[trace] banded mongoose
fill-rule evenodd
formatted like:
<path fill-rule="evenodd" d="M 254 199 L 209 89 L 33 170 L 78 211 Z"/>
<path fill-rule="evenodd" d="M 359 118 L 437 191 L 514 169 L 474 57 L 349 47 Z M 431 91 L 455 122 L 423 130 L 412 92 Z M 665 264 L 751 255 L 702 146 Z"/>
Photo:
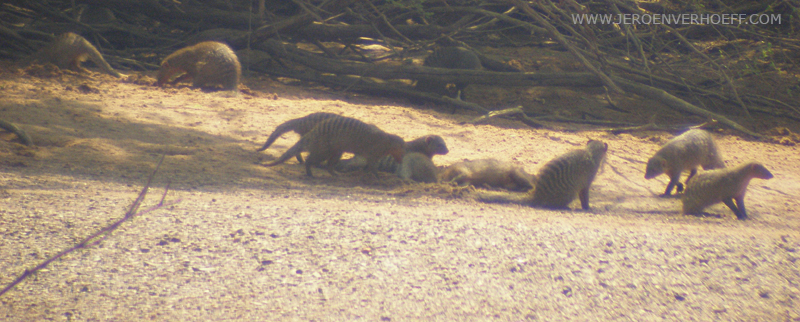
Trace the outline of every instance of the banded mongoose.
<path fill-rule="evenodd" d="M 679 182 L 682 172 L 690 169 L 690 173 L 685 182 L 688 183 L 691 178 L 697 173 L 697 167 L 701 166 L 706 170 L 721 168 L 725 168 L 725 165 L 711 135 L 707 131 L 700 129 L 692 129 L 674 138 L 656 152 L 654 156 L 649 159 L 646 168 L 645 179 L 651 179 L 658 176 L 663 173 L 669 175 L 670 181 L 666 188 L 665 193 L 661 196 L 669 196 L 676 185 L 679 193 L 683 191 L 683 185 Z"/>
<path fill-rule="evenodd" d="M 422 153 L 416 152 L 405 153 L 402 159 L 402 161 L 396 173 L 401 179 L 409 179 L 417 182 L 430 183 L 434 183 L 438 182 L 437 172 L 438 172 L 430 157 Z"/>
<path fill-rule="evenodd" d="M 744 203 L 744 196 L 751 178 L 770 179 L 774 176 L 762 164 L 755 162 L 748 162 L 733 168 L 720 169 L 704 172 L 696 176 L 691 182 L 686 185 L 686 189 L 681 199 L 684 214 L 699 214 L 707 207 L 722 202 L 732 210 L 739 220 L 744 220 L 748 218 Z"/>
<path fill-rule="evenodd" d="M 264 145 L 256 151 L 264 151 L 283 134 L 290 131 L 293 131 L 300 135 L 301 137 L 312 130 L 316 125 L 323 121 L 333 117 L 338 117 L 341 115 L 323 112 L 315 112 L 307 115 L 303 117 L 292 119 L 283 123 L 278 126 L 269 137 Z M 301 152 L 296 155 L 298 162 L 303 163 Z"/>
<path fill-rule="evenodd" d="M 571 151 L 552 160 L 545 164 L 537 175 L 535 186 L 531 194 L 531 205 L 546 208 L 567 208 L 577 195 L 580 201 L 582 209 L 589 209 L 589 189 L 605 157 L 608 146 L 605 142 L 590 139 L 585 149 Z"/>
<path fill-rule="evenodd" d="M 79 72 L 89 72 L 84 68 L 80 66 L 82 62 L 89 60 L 96 64 L 102 71 L 115 77 L 121 77 L 121 74 L 114 70 L 105 60 L 99 51 L 83 37 L 72 32 L 68 32 L 60 35 L 47 45 L 31 56 L 26 62 L 52 63 L 61 69 L 70 69 Z"/>
<path fill-rule="evenodd" d="M 446 182 L 455 182 L 459 185 L 472 185 L 477 187 L 485 185 L 515 191 L 526 191 L 533 188 L 532 181 L 532 176 L 526 172 L 520 167 L 493 159 L 480 159 L 482 160 L 464 161 L 456 163 L 446 168 L 441 175 L 441 181 Z"/>
<path fill-rule="evenodd" d="M 424 60 L 423 66 L 440 68 L 455 69 L 480 70 L 482 66 L 479 58 L 475 53 L 468 49 L 461 47 L 449 46 L 447 47 L 441 47 L 437 49 Z M 463 91 L 470 84 L 467 82 L 455 82 L 455 95 L 452 95 L 447 89 L 447 85 L 440 82 L 429 80 L 419 80 L 415 86 L 418 89 L 443 95 L 454 97 L 457 99 L 465 99 Z"/>
<path fill-rule="evenodd" d="M 449 151 L 442 137 L 435 135 L 426 135 L 405 143 L 405 153 L 416 152 L 426 155 L 430 160 L 435 155 L 446 155 Z M 337 165 L 336 171 L 343 172 L 351 172 L 364 168 L 365 164 L 363 158 L 353 158 L 344 160 Z M 400 163 L 396 162 L 391 156 L 385 156 L 378 161 L 377 170 L 382 172 L 397 173 L 400 168 Z"/>
<path fill-rule="evenodd" d="M 534 179 L 534 188 L 525 194 L 510 194 L 484 193 L 478 194 L 479 200 L 486 202 L 510 202 L 526 204 L 535 207 L 558 209 L 566 209 L 571 202 L 577 197 L 579 198 L 583 209 L 589 209 L 589 189 L 605 157 L 608 148 L 607 144 L 600 141 L 590 140 L 585 149 L 570 151 L 546 163 Z"/>
<path fill-rule="evenodd" d="M 237 91 L 241 75 L 241 66 L 235 53 L 227 45 L 212 41 L 206 41 L 176 51 L 165 58 L 162 62 L 157 78 L 158 85 L 172 84 L 189 79 L 193 79 L 193 87 L 210 88 L 220 85 L 226 90 Z M 171 81 L 172 76 L 180 76 Z"/>
<path fill-rule="evenodd" d="M 404 140 L 396 135 L 386 133 L 374 125 L 368 124 L 356 119 L 345 117 L 335 117 L 323 121 L 303 136 L 298 142 L 275 161 L 265 166 L 273 166 L 281 163 L 304 150 L 309 152 L 305 162 L 306 172 L 309 177 L 313 177 L 311 166 L 321 166 L 323 161 L 327 161 L 326 168 L 330 174 L 336 176 L 334 169 L 344 152 L 349 152 L 367 159 L 367 169 L 376 174 L 377 160 L 388 154 L 392 156 L 396 161 L 401 162 L 404 152 Z"/>

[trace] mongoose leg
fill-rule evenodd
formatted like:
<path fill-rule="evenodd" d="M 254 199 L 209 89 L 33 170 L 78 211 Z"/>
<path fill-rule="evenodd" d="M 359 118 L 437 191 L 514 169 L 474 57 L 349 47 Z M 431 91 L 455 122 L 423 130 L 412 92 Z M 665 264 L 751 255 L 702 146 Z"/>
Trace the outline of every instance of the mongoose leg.
<path fill-rule="evenodd" d="M 343 153 L 334 153 L 333 155 L 329 157 L 326 163 L 326 167 L 327 171 L 332 175 L 330 176 L 336 176 L 338 175 L 334 170 L 335 167 L 341 159 Z"/>
<path fill-rule="evenodd" d="M 685 182 L 685 184 L 688 184 L 690 179 L 697 174 L 697 170 L 698 169 L 694 168 L 690 171 L 690 173 Z M 677 191 L 680 192 L 681 192 L 682 189 L 681 189 Z"/>
<path fill-rule="evenodd" d="M 679 182 L 677 183 L 676 184 L 676 192 L 678 193 L 682 193 L 684 189 L 684 184 L 683 184 Z"/>
<path fill-rule="evenodd" d="M 323 160 L 324 156 L 322 154 L 318 154 L 310 153 L 307 158 L 306 161 L 305 165 L 306 169 L 306 172 L 309 177 L 313 177 L 312 170 L 311 171 L 312 166 L 316 166 L 320 164 Z"/>
<path fill-rule="evenodd" d="M 745 220 L 749 218 L 746 213 L 744 202 L 744 197 L 742 196 L 740 197 L 734 197 L 735 202 L 738 206 L 739 213 L 737 213 L 737 219 L 741 220 Z"/>
<path fill-rule="evenodd" d="M 587 187 L 582 189 L 579 192 L 579 198 L 581 203 L 582 209 L 587 210 L 590 208 L 589 205 L 589 188 Z"/>
<path fill-rule="evenodd" d="M 678 187 L 678 192 L 682 192 L 683 190 L 683 186 L 679 181 L 681 172 L 680 171 L 676 171 L 677 175 L 673 175 L 670 177 L 670 181 L 667 186 L 665 192 L 662 196 L 662 197 L 666 197 L 670 196 L 673 188 L 677 185 Z"/>
<path fill-rule="evenodd" d="M 302 155 L 299 152 L 296 156 L 297 161 L 301 164 L 305 163 L 304 162 Z"/>

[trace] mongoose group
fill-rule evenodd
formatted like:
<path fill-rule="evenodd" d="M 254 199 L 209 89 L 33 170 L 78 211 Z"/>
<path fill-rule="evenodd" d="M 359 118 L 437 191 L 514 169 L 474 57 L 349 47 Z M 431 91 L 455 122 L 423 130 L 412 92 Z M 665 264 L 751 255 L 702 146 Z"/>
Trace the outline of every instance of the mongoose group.
<path fill-rule="evenodd" d="M 589 189 L 606 155 L 608 144 L 590 139 L 585 149 L 573 150 L 546 163 L 535 177 L 529 174 L 520 167 L 492 159 L 459 162 L 441 170 L 433 164 L 434 155 L 443 155 L 449 152 L 444 140 L 438 135 L 427 135 L 405 143 L 402 138 L 359 120 L 330 113 L 319 112 L 288 121 L 278 126 L 258 151 L 266 150 L 275 140 L 286 132 L 293 131 L 301 135 L 300 140 L 276 160 L 266 166 L 277 165 L 294 156 L 303 164 L 302 152 L 309 152 L 305 164 L 307 176 L 312 176 L 312 167 L 323 167 L 331 174 L 365 169 L 375 173 L 379 171 L 392 173 L 406 180 L 430 183 L 442 181 L 463 185 L 486 186 L 515 191 L 528 191 L 521 195 L 479 195 L 478 199 L 490 202 L 520 202 L 534 207 L 553 208 L 567 208 L 577 197 L 583 209 L 589 209 Z M 748 219 L 744 204 L 744 195 L 751 178 L 770 179 L 774 175 L 758 162 L 749 162 L 727 169 L 710 133 L 700 129 L 692 129 L 674 138 L 662 147 L 647 162 L 645 179 L 651 179 L 665 173 L 670 179 L 662 196 L 670 196 L 674 188 L 680 194 L 684 214 L 700 214 L 706 207 L 722 202 L 741 220 Z M 163 60 L 157 78 L 158 85 L 163 86 L 191 79 L 193 87 L 208 88 L 220 87 L 225 90 L 237 91 L 241 76 L 241 66 L 235 53 L 227 45 L 217 42 L 207 41 L 177 50 Z M 23 62 L 52 63 L 60 68 L 86 72 L 81 63 L 89 59 L 104 72 L 115 77 L 123 76 L 109 65 L 98 50 L 82 36 L 69 32 L 60 35 Z M 441 47 L 426 58 L 423 65 L 429 67 L 478 70 L 482 68 L 480 60 L 474 52 L 460 47 Z M 419 89 L 461 98 L 468 82 L 456 82 L 454 94 L 444 84 L 420 79 L 415 86 Z M 339 162 L 345 152 L 353 153 L 355 158 Z M 684 183 L 680 182 L 681 173 L 690 171 Z M 707 172 L 697 174 L 699 165 Z"/>
<path fill-rule="evenodd" d="M 374 126 L 352 118 L 321 112 L 290 120 L 278 126 L 258 151 L 266 150 L 283 133 L 294 131 L 301 135 L 301 139 L 276 160 L 266 165 L 271 166 L 279 164 L 294 156 L 302 163 L 301 151 L 309 151 L 309 156 L 305 163 L 307 175 L 312 176 L 311 167 L 323 165 L 333 175 L 365 168 L 373 172 L 380 171 L 392 173 L 404 179 L 428 183 L 443 181 L 464 185 L 484 186 L 526 192 L 522 194 L 487 192 L 477 193 L 477 200 L 488 202 L 513 202 L 541 208 L 566 209 L 577 197 L 583 209 L 590 209 L 589 195 L 590 187 L 605 159 L 609 144 L 591 139 L 584 149 L 572 150 L 547 162 L 535 177 L 527 173 L 522 168 L 494 159 L 462 161 L 440 170 L 431 162 L 435 154 L 447 154 L 449 150 L 440 136 L 427 135 L 405 143 L 399 136 L 386 133 Z M 681 195 L 684 214 L 700 214 L 705 207 L 721 202 L 725 203 L 739 219 L 747 219 L 743 198 L 749 181 L 753 178 L 770 179 L 773 175 L 762 165 L 753 161 L 734 168 L 726 168 L 719 151 L 710 134 L 702 129 L 692 129 L 672 139 L 655 153 L 647 162 L 645 178 L 650 179 L 662 174 L 668 174 L 670 181 L 663 196 L 668 196 L 675 187 Z M 356 157 L 338 163 L 344 152 L 352 152 Z M 684 184 L 678 182 L 684 170 L 690 173 Z M 697 174 L 698 165 L 709 171 Z"/>

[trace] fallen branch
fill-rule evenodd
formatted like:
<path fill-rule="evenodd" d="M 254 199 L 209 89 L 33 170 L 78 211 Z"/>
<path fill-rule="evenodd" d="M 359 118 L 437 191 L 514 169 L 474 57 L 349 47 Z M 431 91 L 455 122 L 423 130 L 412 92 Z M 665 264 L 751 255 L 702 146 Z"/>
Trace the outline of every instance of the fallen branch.
<path fill-rule="evenodd" d="M 708 111 L 687 102 L 661 89 L 652 87 L 645 85 L 636 83 L 617 77 L 612 77 L 617 83 L 627 91 L 647 98 L 661 102 L 675 109 L 687 112 L 696 115 L 704 116 L 704 117 L 717 120 L 721 123 L 743 133 L 754 137 L 761 138 L 762 136 L 746 128 L 722 115 Z"/>
<path fill-rule="evenodd" d="M 12 133 L 16 134 L 23 144 L 27 146 L 32 146 L 33 142 L 31 138 L 27 135 L 27 133 L 20 129 L 12 123 L 4 121 L 5 120 L 0 120 L 0 128 L 4 129 Z"/>
<path fill-rule="evenodd" d="M 179 203 L 180 199 L 165 204 L 163 201 L 166 195 L 167 186 L 161 200 L 157 205 L 140 212 L 136 212 L 144 199 L 150 186 L 151 181 L 159 169 L 164 159 L 163 154 L 156 168 L 150 176 L 142 190 L 136 199 L 122 218 L 97 232 L 87 237 L 74 246 L 59 253 L 49 258 L 42 263 L 30 270 L 26 269 L 19 277 L 0 291 L 0 296 L 3 295 L 28 277 L 41 270 L 54 261 L 64 256 L 77 250 L 90 247 L 95 245 L 101 241 L 119 227 L 123 223 L 129 219 L 137 216 L 149 213 L 153 211 Z"/>

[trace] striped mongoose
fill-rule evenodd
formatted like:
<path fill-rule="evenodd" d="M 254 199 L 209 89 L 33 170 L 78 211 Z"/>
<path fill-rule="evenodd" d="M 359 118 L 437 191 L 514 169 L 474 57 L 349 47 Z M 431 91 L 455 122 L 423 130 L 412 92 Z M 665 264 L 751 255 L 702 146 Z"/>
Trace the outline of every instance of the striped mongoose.
<path fill-rule="evenodd" d="M 323 112 L 315 112 L 307 115 L 303 117 L 292 119 L 283 123 L 278 126 L 269 137 L 264 145 L 256 151 L 264 151 L 283 134 L 290 131 L 293 131 L 300 135 L 301 137 L 312 130 L 319 123 L 332 117 L 340 117 L 336 114 Z M 296 156 L 298 162 L 303 163 L 303 159 L 300 152 Z"/>
<path fill-rule="evenodd" d="M 545 164 L 536 177 L 536 183 L 531 195 L 531 205 L 546 208 L 566 208 L 577 196 L 580 200 L 582 209 L 589 209 L 589 189 L 605 157 L 608 145 L 600 141 L 590 140 L 585 149 L 571 151 L 552 160 Z"/>
<path fill-rule="evenodd" d="M 514 191 L 526 191 L 532 188 L 532 176 L 526 172 L 520 167 L 493 159 L 480 159 L 482 160 L 464 161 L 456 163 L 446 168 L 441 175 L 441 181 L 446 182 L 455 182 L 460 185 L 487 186 L 502 188 Z"/>
<path fill-rule="evenodd" d="M 402 161 L 396 173 L 401 179 L 409 179 L 417 182 L 432 183 L 438 182 L 437 172 L 438 172 L 430 157 L 425 154 L 417 152 L 412 152 L 404 154 Z"/>
<path fill-rule="evenodd" d="M 110 66 L 104 59 L 99 51 L 83 37 L 74 33 L 68 32 L 58 36 L 50 43 L 31 56 L 26 62 L 31 62 L 36 61 L 42 63 L 51 63 L 62 69 L 69 69 L 80 72 L 88 72 L 85 68 L 81 67 L 82 62 L 89 60 L 96 64 L 102 71 L 115 77 L 121 77 L 121 75 Z"/>
<path fill-rule="evenodd" d="M 658 176 L 663 173 L 667 174 L 670 179 L 665 192 L 662 196 L 670 196 L 673 187 L 677 186 L 677 192 L 683 192 L 683 184 L 680 183 L 680 177 L 683 171 L 690 170 L 690 173 L 685 182 L 688 183 L 691 178 L 697 173 L 697 167 L 701 166 L 706 170 L 721 168 L 725 168 L 725 165 L 711 135 L 707 131 L 700 129 L 692 129 L 674 138 L 656 152 L 654 156 L 649 159 L 646 168 L 645 179 L 651 179 Z"/>
<path fill-rule="evenodd" d="M 323 161 L 327 161 L 326 168 L 330 174 L 335 176 L 334 168 L 344 152 L 349 152 L 367 159 L 367 169 L 374 173 L 377 171 L 376 166 L 379 159 L 388 154 L 395 158 L 400 163 L 404 153 L 404 140 L 398 136 L 384 132 L 377 127 L 349 117 L 334 117 L 320 123 L 309 132 L 304 135 L 299 141 L 276 160 L 265 166 L 273 166 L 281 163 L 304 150 L 309 152 L 305 164 L 307 176 L 313 176 L 311 166 L 320 166 Z"/>
<path fill-rule="evenodd" d="M 544 165 L 534 180 L 534 188 L 527 193 L 523 194 L 510 195 L 506 193 L 500 195 L 488 193 L 478 195 L 479 200 L 487 202 L 510 202 L 523 203 L 535 207 L 558 209 L 565 209 L 578 196 L 583 209 L 589 209 L 589 189 L 605 157 L 608 145 L 600 141 L 590 140 L 585 149 L 571 151 L 552 160 Z"/>
<path fill-rule="evenodd" d="M 206 41 L 176 51 L 165 58 L 162 62 L 157 78 L 159 85 L 173 84 L 183 80 L 192 79 L 194 87 L 211 88 L 220 85 L 226 90 L 237 91 L 241 75 L 241 66 L 235 53 L 226 45 L 218 42 Z M 171 81 L 172 76 L 180 75 Z"/>
<path fill-rule="evenodd" d="M 435 135 L 426 135 L 405 143 L 405 149 L 406 153 L 415 152 L 421 153 L 431 159 L 435 155 L 446 155 L 449 151 L 442 137 Z M 336 171 L 343 172 L 349 172 L 356 171 L 364 167 L 366 162 L 361 158 L 350 158 L 352 159 L 343 160 L 336 166 Z M 382 158 L 378 161 L 377 170 L 382 172 L 397 173 L 400 168 L 400 163 L 396 162 L 393 158 L 387 156 Z"/>
<path fill-rule="evenodd" d="M 424 60 L 423 66 L 440 68 L 455 69 L 480 70 L 482 66 L 479 58 L 474 52 L 462 47 L 449 46 L 443 47 L 437 49 Z M 462 99 L 466 98 L 463 91 L 469 84 L 468 82 L 455 82 L 455 96 L 447 90 L 446 85 L 436 81 L 428 80 L 419 80 L 415 86 L 417 89 Z"/>
<path fill-rule="evenodd" d="M 699 214 L 707 207 L 723 201 L 736 215 L 739 220 L 744 220 L 748 218 L 744 203 L 744 197 L 748 184 L 752 178 L 768 179 L 773 178 L 773 174 L 758 162 L 748 162 L 733 168 L 720 169 L 704 172 L 695 176 L 691 183 L 686 184 L 686 189 L 681 199 L 683 206 L 683 214 Z"/>

